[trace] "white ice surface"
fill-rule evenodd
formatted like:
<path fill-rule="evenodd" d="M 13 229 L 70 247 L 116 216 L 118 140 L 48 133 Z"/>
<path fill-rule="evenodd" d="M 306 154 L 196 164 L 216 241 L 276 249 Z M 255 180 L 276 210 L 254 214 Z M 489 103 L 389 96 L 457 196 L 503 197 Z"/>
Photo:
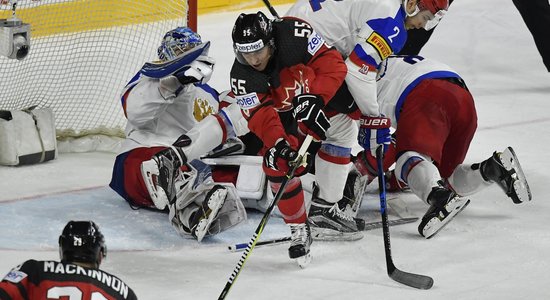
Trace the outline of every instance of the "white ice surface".
<path fill-rule="evenodd" d="M 507 146 L 514 147 L 529 181 L 534 199 L 529 203 L 514 205 L 495 185 L 471 197 L 472 204 L 432 240 L 425 240 L 416 233 L 417 223 L 391 228 L 392 255 L 396 266 L 402 270 L 432 276 L 436 282 L 431 290 L 421 291 L 401 285 L 387 277 L 381 230 L 369 231 L 361 241 L 340 243 L 314 243 L 312 247 L 313 261 L 307 269 L 301 270 L 287 257 L 286 245 L 258 248 L 252 252 L 227 299 L 488 299 L 550 299 L 550 216 L 550 189 L 548 153 L 550 146 L 548 109 L 550 105 L 550 74 L 546 72 L 531 36 L 511 1 L 456 1 L 421 54 L 448 63 L 462 75 L 476 99 L 479 127 L 466 158 L 466 162 L 478 162 Z M 259 221 L 260 214 L 250 214 L 246 223 L 199 244 L 192 240 L 179 237 L 168 224 L 166 216 L 155 212 L 131 210 L 124 201 L 108 188 L 114 154 L 113 153 L 61 154 L 57 160 L 40 165 L 14 168 L 0 166 L 0 273 L 7 273 L 10 268 L 28 259 L 58 259 L 57 238 L 64 224 L 71 219 L 93 219 L 99 224 L 107 239 L 109 254 L 102 268 L 123 278 L 142 299 L 217 299 L 241 255 L 227 252 L 226 244 L 234 242 L 248 242 Z M 239 11 L 199 16 L 199 31 L 203 38 L 212 41 L 212 54 L 218 61 L 211 83 L 221 91 L 229 88 L 228 72 L 233 61 L 230 38 L 232 25 Z M 289 232 L 279 218 L 272 217 L 261 238 L 284 236 Z M 376 185 L 369 188 L 361 215 L 374 219 L 377 200 Z M 407 204 L 409 214 L 420 217 L 427 207 L 413 196 L 406 194 L 400 198 Z M 277 6 L 279 13 L 285 13 L 287 6 Z"/>

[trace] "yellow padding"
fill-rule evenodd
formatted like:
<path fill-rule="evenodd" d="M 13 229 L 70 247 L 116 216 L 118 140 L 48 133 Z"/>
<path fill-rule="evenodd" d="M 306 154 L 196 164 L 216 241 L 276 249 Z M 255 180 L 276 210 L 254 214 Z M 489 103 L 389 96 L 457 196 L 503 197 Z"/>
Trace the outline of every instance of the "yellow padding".
<path fill-rule="evenodd" d="M 162 20 L 182 18 L 186 14 L 187 8 L 185 1 L 181 0 L 163 0 L 160 6 L 159 1 L 147 0 L 77 0 L 50 4 L 37 5 L 32 7 L 18 7 L 17 16 L 25 23 L 31 24 L 31 37 L 37 37 L 65 33 L 77 32 L 105 28 L 158 21 Z M 264 7 L 264 3 L 259 0 L 252 1 L 222 0 L 198 0 L 198 14 L 209 13 L 217 11 L 247 9 L 255 7 Z M 294 2 L 293 0 L 269 0 L 272 5 L 288 4 Z M 0 19 L 11 18 L 11 10 L 1 10 Z"/>
<path fill-rule="evenodd" d="M 145 0 L 78 0 L 74 1 L 42 5 L 27 8 L 19 7 L 16 12 L 18 17 L 25 23 L 31 24 L 31 35 L 35 37 L 65 33 L 84 31 L 96 29 L 150 22 L 162 20 L 181 18 L 185 16 L 187 8 L 185 2 L 181 0 L 164 0 L 160 6 L 157 1 Z M 11 18 L 11 11 L 0 11 L 0 18 Z"/>

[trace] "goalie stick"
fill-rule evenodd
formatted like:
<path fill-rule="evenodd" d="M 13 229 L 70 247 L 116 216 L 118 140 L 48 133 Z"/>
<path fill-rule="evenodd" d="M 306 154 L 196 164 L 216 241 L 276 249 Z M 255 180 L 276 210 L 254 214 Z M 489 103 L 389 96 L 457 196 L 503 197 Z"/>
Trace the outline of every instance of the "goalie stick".
<path fill-rule="evenodd" d="M 274 245 L 289 242 L 292 238 L 288 236 L 285 237 L 260 241 L 256 243 L 256 247 L 261 246 Z M 401 225 L 404 224 L 413 223 L 417 221 L 419 217 L 409 217 L 405 218 L 397 219 L 387 221 L 389 222 L 389 226 Z M 373 222 L 365 223 L 365 227 L 362 231 L 374 230 L 382 227 L 382 221 Z M 228 250 L 232 252 L 236 252 L 241 251 L 245 249 L 247 245 L 246 243 L 240 243 L 238 244 L 228 245 Z"/>
<path fill-rule="evenodd" d="M 377 166 L 380 197 L 380 210 L 382 219 L 382 223 L 384 242 L 387 271 L 390 278 L 405 285 L 420 289 L 430 289 L 433 285 L 434 281 L 431 277 L 423 275 L 406 272 L 395 267 L 391 254 L 390 236 L 388 220 L 386 209 L 386 188 L 383 167 L 383 145 L 380 145 L 376 151 Z"/>
<path fill-rule="evenodd" d="M 244 264 L 255 246 L 269 219 L 274 208 L 277 204 L 282 196 L 288 183 L 293 177 L 296 170 L 303 163 L 305 156 L 306 158 L 308 148 L 313 139 L 312 135 L 307 135 L 300 148 L 296 159 L 292 167 L 285 176 L 281 184 L 279 189 L 271 203 L 268 207 L 244 252 L 228 280 L 218 299 L 219 300 L 225 299 L 227 295 L 238 276 Z"/>

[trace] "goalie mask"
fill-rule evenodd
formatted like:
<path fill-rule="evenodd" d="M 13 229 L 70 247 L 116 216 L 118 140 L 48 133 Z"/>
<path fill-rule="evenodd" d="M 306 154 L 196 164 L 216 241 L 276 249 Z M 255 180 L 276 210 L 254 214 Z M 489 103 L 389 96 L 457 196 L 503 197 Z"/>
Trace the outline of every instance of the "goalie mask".
<path fill-rule="evenodd" d="M 168 61 L 172 60 L 176 58 L 183 53 L 192 49 L 197 46 L 202 44 L 201 36 L 189 28 L 187 27 L 179 27 L 167 32 L 164 36 L 160 46 L 157 51 L 159 59 L 162 61 Z"/>
<path fill-rule="evenodd" d="M 95 223 L 91 221 L 70 221 L 65 227 L 59 238 L 59 249 L 61 261 L 67 263 L 78 262 L 95 264 L 96 269 L 101 263 L 102 259 L 106 257 L 106 247 L 104 237 Z"/>
<path fill-rule="evenodd" d="M 247 54 L 254 53 L 262 49 L 266 46 L 270 46 L 274 50 L 274 42 L 272 32 L 272 27 L 271 20 L 264 15 L 261 11 L 254 14 L 240 14 L 233 27 L 232 36 L 234 50 L 237 60 L 242 64 L 248 65 L 248 62 L 244 59 L 243 54 Z"/>

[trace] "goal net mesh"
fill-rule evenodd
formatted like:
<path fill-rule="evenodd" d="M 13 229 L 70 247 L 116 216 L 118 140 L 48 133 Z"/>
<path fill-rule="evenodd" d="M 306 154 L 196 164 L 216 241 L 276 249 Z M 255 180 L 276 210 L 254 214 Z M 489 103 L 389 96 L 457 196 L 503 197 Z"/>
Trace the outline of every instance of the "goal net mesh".
<path fill-rule="evenodd" d="M 189 12 L 186 0 L 18 0 L 16 8 L 16 17 L 31 25 L 29 55 L 21 61 L 0 56 L 0 110 L 24 109 L 33 106 L 51 108 L 54 112 L 58 137 L 77 137 L 92 134 L 100 134 L 114 136 L 122 136 L 126 122 L 120 102 L 120 92 L 125 85 L 139 70 L 144 62 L 156 59 L 156 51 L 165 32 L 179 26 L 186 26 Z M 8 19 L 12 17 L 12 2 L 5 0 L 0 0 L 0 19 Z"/>

